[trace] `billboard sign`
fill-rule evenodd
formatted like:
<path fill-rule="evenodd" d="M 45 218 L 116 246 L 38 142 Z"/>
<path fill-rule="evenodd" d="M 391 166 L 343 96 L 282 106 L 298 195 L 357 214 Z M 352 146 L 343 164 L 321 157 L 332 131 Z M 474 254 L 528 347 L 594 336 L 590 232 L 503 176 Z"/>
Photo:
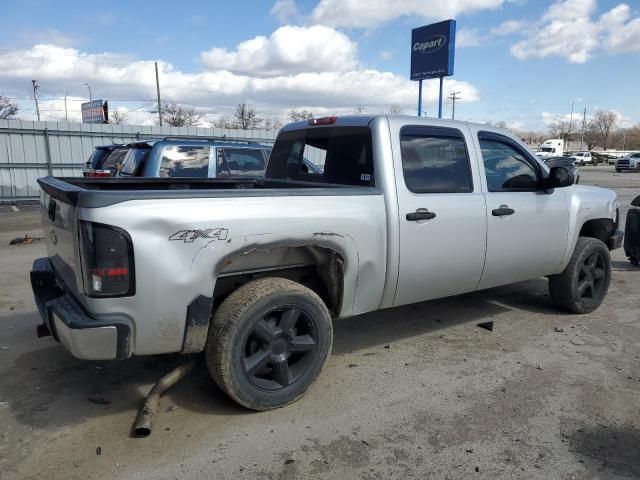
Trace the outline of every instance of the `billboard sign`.
<path fill-rule="evenodd" d="M 435 78 L 440 78 L 453 75 L 454 69 L 456 20 L 448 20 L 441 22 L 424 26 L 412 30 L 411 56 L 411 80 L 421 80 Z"/>
<path fill-rule="evenodd" d="M 90 102 L 81 103 L 82 121 L 84 123 L 106 123 L 106 118 L 105 111 L 106 103 L 101 100 L 94 100 Z"/>

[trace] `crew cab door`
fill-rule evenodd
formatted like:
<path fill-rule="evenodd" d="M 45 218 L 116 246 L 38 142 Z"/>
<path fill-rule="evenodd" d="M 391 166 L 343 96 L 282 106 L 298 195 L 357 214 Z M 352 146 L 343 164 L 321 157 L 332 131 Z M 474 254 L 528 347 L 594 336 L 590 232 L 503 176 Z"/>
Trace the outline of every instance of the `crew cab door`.
<path fill-rule="evenodd" d="M 475 289 L 481 277 L 485 254 L 486 230 L 486 213 L 485 200 L 480 187 L 478 167 L 472 152 L 469 129 L 459 130 L 459 124 L 451 123 L 451 127 L 405 126 L 393 134 L 394 152 L 399 214 L 400 256 L 399 273 L 394 305 L 401 305 L 468 292 Z"/>
<path fill-rule="evenodd" d="M 549 193 L 541 188 L 544 170 L 528 151 L 513 139 L 496 133 L 479 131 L 474 137 L 477 142 L 484 173 L 482 180 L 487 202 L 487 249 L 485 265 L 479 289 L 512 283 L 555 273 L 563 258 L 567 242 L 569 217 L 566 194 L 560 187 Z"/>

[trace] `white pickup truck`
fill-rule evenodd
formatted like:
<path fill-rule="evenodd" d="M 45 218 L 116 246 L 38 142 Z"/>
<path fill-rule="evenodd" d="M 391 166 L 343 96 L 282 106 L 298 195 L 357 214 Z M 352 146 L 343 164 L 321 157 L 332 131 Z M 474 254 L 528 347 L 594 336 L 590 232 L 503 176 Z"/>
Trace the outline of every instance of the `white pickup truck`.
<path fill-rule="evenodd" d="M 609 249 L 619 248 L 623 236 L 618 230 L 618 201 L 614 191 L 574 184 L 572 174 L 562 167 L 546 168 L 519 140 L 507 132 L 484 125 L 432 119 L 381 115 L 314 119 L 285 126 L 278 135 L 264 179 L 125 179 L 41 178 L 41 204 L 48 257 L 36 260 L 30 277 L 43 322 L 38 334 L 51 334 L 75 356 L 86 359 L 123 359 L 135 355 L 205 352 L 206 363 L 216 383 L 241 405 L 261 411 L 282 406 L 300 397 L 319 374 L 332 347 L 332 319 L 548 276 L 551 301 L 566 312 L 589 313 L 601 304 L 609 286 L 611 269 Z M 304 157 L 320 159 L 324 167 L 313 172 L 304 166 Z"/>

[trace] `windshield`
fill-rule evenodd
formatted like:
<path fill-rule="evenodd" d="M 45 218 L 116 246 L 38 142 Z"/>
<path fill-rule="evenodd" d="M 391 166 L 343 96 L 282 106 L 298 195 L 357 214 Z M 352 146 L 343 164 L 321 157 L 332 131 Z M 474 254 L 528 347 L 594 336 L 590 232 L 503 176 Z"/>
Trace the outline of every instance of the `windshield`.
<path fill-rule="evenodd" d="M 546 147 L 542 147 L 540 150 L 541 152 L 550 153 L 554 152 L 555 150 L 554 148 Z"/>
<path fill-rule="evenodd" d="M 136 176 L 137 172 L 140 171 L 140 167 L 147 155 L 151 149 L 149 148 L 131 148 L 128 155 L 124 161 L 121 171 L 121 175 L 132 176 Z"/>
<path fill-rule="evenodd" d="M 273 148 L 266 171 L 266 178 L 297 180 L 301 181 L 360 186 L 375 186 L 374 177 L 371 133 L 369 127 L 327 127 L 313 128 L 284 132 L 280 134 Z M 306 164 L 305 158 L 319 169 L 312 169 Z"/>

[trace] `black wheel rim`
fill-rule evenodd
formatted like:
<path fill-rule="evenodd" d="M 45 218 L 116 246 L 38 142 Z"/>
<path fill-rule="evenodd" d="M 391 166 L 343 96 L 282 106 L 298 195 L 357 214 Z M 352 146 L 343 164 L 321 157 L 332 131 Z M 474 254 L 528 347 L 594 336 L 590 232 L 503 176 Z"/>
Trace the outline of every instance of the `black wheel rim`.
<path fill-rule="evenodd" d="M 312 363 L 317 351 L 317 330 L 309 314 L 300 308 L 293 306 L 286 306 L 272 309 L 267 312 L 253 324 L 243 346 L 242 367 L 243 372 L 249 382 L 261 389 L 269 391 L 278 391 L 293 385 L 303 376 Z"/>
<path fill-rule="evenodd" d="M 604 258 L 600 253 L 593 253 L 586 258 L 581 268 L 578 280 L 578 291 L 581 299 L 585 299 L 592 300 L 600 298 L 605 287 L 606 275 L 606 266 Z"/>

